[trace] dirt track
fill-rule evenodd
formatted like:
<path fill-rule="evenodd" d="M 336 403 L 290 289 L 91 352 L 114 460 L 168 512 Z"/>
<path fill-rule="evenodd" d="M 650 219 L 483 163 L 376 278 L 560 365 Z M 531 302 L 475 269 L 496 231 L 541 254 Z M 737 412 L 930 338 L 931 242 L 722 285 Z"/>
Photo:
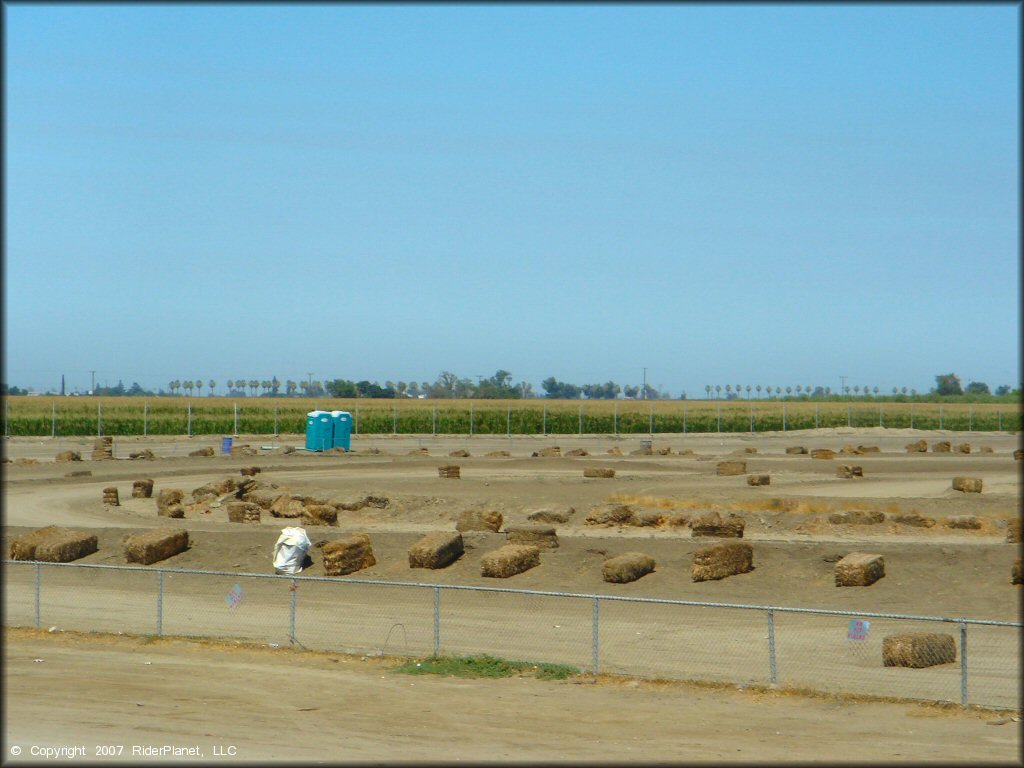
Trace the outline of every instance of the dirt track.
<path fill-rule="evenodd" d="M 256 464 L 259 481 L 285 492 L 343 501 L 373 494 L 389 497 L 389 507 L 347 513 L 336 527 L 307 527 L 313 541 L 357 530 L 370 532 L 379 564 L 357 575 L 366 579 L 479 585 L 704 601 L 1018 620 L 1020 588 L 1009 585 L 1010 564 L 1020 549 L 1005 543 L 1005 523 L 1019 512 L 1019 462 L 1012 461 L 1016 435 L 923 435 L 927 440 L 971 441 L 973 454 L 905 454 L 902 446 L 923 434 L 863 429 L 777 435 L 655 437 L 655 447 L 672 446 L 673 455 L 630 456 L 640 441 L 601 436 L 562 438 L 363 438 L 350 456 L 292 455 L 187 458 L 188 450 L 220 443 L 214 438 L 143 443 L 161 458 L 54 464 L 55 452 L 72 448 L 88 456 L 92 441 L 8 440 L 7 458 L 35 457 L 39 465 L 4 465 L 5 539 L 46 523 L 93 528 L 101 549 L 81 562 L 123 563 L 118 542 L 123 533 L 168 523 L 156 517 L 153 500 L 129 499 L 131 481 L 141 476 L 186 491 Z M 775 696 L 760 700 L 724 692 L 701 692 L 705 729 L 680 726 L 675 738 L 651 729 L 644 751 L 633 751 L 632 735 L 643 742 L 648 720 L 639 713 L 668 694 L 629 689 L 531 681 L 398 681 L 386 675 L 380 695 L 392 684 L 444 695 L 455 685 L 468 709 L 458 721 L 473 744 L 462 759 L 807 759 L 952 759 L 961 746 L 995 751 L 1020 745 L 1015 723 L 991 728 L 966 715 L 926 719 L 928 723 L 957 722 L 912 746 L 898 727 L 921 732 L 913 707 L 859 703 L 851 720 L 861 726 L 875 715 L 878 738 L 860 739 L 831 720 L 833 704 Z M 689 676 L 745 684 L 764 682 L 766 663 L 748 648 L 764 644 L 763 616 L 671 607 L 605 603 L 601 616 L 602 670 L 669 677 L 681 664 L 697 671 Z M 539 658 L 542 651 L 587 669 L 590 655 L 590 605 L 567 608 L 566 598 L 497 603 L 463 593 L 444 593 L 444 650 Z M 817 617 L 778 618 L 779 664 L 783 684 L 814 687 L 830 677 L 844 690 L 957 700 L 959 669 L 880 670 L 874 647 L 844 645 L 842 660 L 827 645 L 844 628 Z M 391 592 L 381 604 L 381 588 L 302 585 L 297 636 L 309 648 L 378 652 L 396 622 L 406 629 L 402 651 L 430 653 L 430 600 L 412 590 Z M 501 534 L 467 534 L 467 555 L 444 571 L 409 571 L 404 551 L 423 531 L 450 528 L 462 509 L 498 509 L 509 524 L 523 523 L 532 510 L 575 510 L 567 524 L 557 526 L 561 547 L 542 556 L 542 566 L 498 584 L 479 575 L 479 555 L 503 543 Z M 745 538 L 755 549 L 755 571 L 720 581 L 693 583 L 688 576 L 693 551 L 711 541 L 690 538 L 688 528 L 599 528 L 582 524 L 589 508 L 612 500 L 628 501 L 637 509 L 738 511 L 747 523 Z M 247 602 L 223 625 L 223 594 L 240 578 L 201 582 L 169 584 L 165 633 L 192 634 L 234 629 L 234 636 L 265 642 L 281 639 L 285 584 L 245 579 Z M 83 580 L 63 569 L 59 579 L 48 574 L 47 609 L 62 628 L 152 632 L 152 585 L 115 579 L 107 572 Z M 161 566 L 268 574 L 270 550 L 284 521 L 266 516 L 258 527 L 229 524 L 217 508 L 180 521 L 191 533 L 192 548 Z M 972 684 L 1019 708 L 1018 644 L 978 632 L 972 645 Z M 868 589 L 836 589 L 830 559 L 853 550 L 878 552 L 886 558 L 887 577 Z M 415 726 L 382 751 L 368 732 L 345 743 L 362 759 L 452 760 L 451 754 L 435 754 Z M 559 727 L 523 735 L 498 728 L 492 699 L 502 696 L 501 714 L 558 719 L 568 694 L 595 711 Z M 771 743 L 774 718 L 830 718 L 830 738 L 795 752 Z M 632 584 L 612 585 L 600 581 L 601 560 L 627 550 L 646 551 L 657 559 L 657 571 Z M 128 662 L 124 647 L 99 647 L 58 633 L 8 643 L 8 669 L 15 647 L 45 657 L 49 648 L 77 648 L 77 655 L 106 653 L 114 666 Z M 8 709 L 8 738 L 44 739 L 46 718 L 22 705 Z M 879 444 L 882 452 L 820 460 L 785 454 L 786 445 L 839 448 L 847 444 Z M 32 624 L 31 594 L 16 588 L 25 576 L 8 579 L 5 624 Z M 879 509 L 891 518 L 875 527 L 828 524 L 828 512 L 852 508 Z M 750 488 L 743 477 L 718 477 L 717 460 L 746 459 L 748 472 L 770 473 L 771 486 Z M 253 722 L 259 703 L 221 693 L 234 723 Z M 275 744 L 255 727 L 246 729 L 250 759 L 274 759 Z M 532 458 L 529 453 L 550 444 L 588 449 L 588 458 Z M 985 492 L 967 496 L 949 488 L 953 475 L 981 476 Z M 939 523 L 926 530 L 891 522 L 892 514 L 912 512 L 932 517 Z M 274 657 L 258 654 L 230 662 L 276 674 Z M 945 518 L 973 513 L 983 524 L 978 531 L 949 529 Z M 211 652 L 171 645 L 159 647 L 178 664 Z M 863 465 L 865 477 L 845 481 L 834 475 L 836 463 Z M 436 465 L 455 462 L 463 467 L 460 481 L 437 478 Z M 583 466 L 613 466 L 614 479 L 583 479 Z M 377 685 L 356 664 L 342 686 Z M 103 507 L 101 488 L 118 485 L 123 506 Z M 338 622 L 338 607 L 369 604 L 378 608 Z M 309 745 L 309 759 L 336 759 L 333 746 Z M 599 749 L 586 734 L 591 723 L 616 746 Z M 304 689 L 334 689 L 312 667 Z M 143 441 L 119 441 L 115 456 L 139 449 Z M 99 683 L 89 665 L 79 671 L 82 684 Z M 450 460 L 447 453 L 465 447 L 474 455 Z M 252 446 L 275 444 L 271 437 L 253 436 Z M 145 706 L 165 699 L 157 685 Z M 322 575 L 317 557 L 304 575 Z M 511 457 L 483 457 L 493 450 L 509 450 Z M 75 469 L 92 471 L 89 477 L 64 477 Z M 109 679 L 109 699 L 116 700 L 116 678 Z M 25 683 L 45 666 L 27 667 Z M 934 626 L 899 626 L 899 630 L 934 630 Z M 874 643 L 891 627 L 878 623 Z M 728 712 L 745 713 L 730 728 Z M 422 445 L 429 456 L 406 455 Z M 298 436 L 275 441 L 300 446 Z M 615 444 L 626 456 L 605 454 Z M 895 683 L 891 672 L 911 673 Z"/>

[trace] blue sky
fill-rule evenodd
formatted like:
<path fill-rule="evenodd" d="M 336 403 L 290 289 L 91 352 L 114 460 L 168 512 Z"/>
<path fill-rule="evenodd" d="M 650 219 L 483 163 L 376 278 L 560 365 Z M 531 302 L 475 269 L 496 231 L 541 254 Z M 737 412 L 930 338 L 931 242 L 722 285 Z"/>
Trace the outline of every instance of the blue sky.
<path fill-rule="evenodd" d="M 705 384 L 822 385 L 904 386 L 926 392 L 940 372 L 996 386 L 1020 381 L 1019 5 L 565 5 L 230 5 L 14 5 L 5 5 L 5 381 L 22 387 L 88 389 L 90 381 L 164 387 L 175 378 L 335 378 L 431 381 L 444 369 L 472 379 L 506 368 L 516 381 L 639 384 L 646 366 L 649 383 L 674 395 L 702 396 Z"/>

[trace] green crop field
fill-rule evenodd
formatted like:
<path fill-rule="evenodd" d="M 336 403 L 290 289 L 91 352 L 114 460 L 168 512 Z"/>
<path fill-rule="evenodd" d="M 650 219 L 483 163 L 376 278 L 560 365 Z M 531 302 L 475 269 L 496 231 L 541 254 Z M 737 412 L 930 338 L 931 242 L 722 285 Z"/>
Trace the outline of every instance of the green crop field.
<path fill-rule="evenodd" d="M 12 396 L 4 398 L 5 436 L 304 434 L 306 414 L 312 410 L 344 410 L 354 414 L 353 434 L 635 434 L 656 433 L 761 432 L 850 426 L 983 431 L 1019 431 L 1021 427 L 1021 403 L 952 404 L 891 402 L 729 401 L 687 400 L 631 401 L 581 400 L 390 400 L 356 399 L 128 397 L 38 397 Z"/>

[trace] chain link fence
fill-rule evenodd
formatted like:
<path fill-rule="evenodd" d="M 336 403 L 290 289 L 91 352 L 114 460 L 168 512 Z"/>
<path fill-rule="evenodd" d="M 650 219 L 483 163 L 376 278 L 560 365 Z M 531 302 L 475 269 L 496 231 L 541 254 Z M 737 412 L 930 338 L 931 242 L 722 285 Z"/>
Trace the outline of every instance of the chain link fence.
<path fill-rule="evenodd" d="M 585 672 L 748 685 L 775 685 L 824 692 L 950 702 L 1020 710 L 1021 623 L 953 618 L 698 602 L 463 586 L 87 564 L 4 561 L 4 625 L 140 634 L 232 639 L 354 654 L 411 656 L 487 654 L 524 661 L 569 664 Z"/>

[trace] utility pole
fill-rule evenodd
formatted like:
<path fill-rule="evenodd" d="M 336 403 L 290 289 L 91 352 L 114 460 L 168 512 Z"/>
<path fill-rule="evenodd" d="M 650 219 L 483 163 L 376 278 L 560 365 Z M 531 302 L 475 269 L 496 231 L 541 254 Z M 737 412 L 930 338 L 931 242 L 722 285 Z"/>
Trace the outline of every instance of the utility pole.
<path fill-rule="evenodd" d="M 642 395 L 642 399 L 646 400 L 647 396 L 646 375 L 647 369 L 645 366 L 643 369 L 643 380 Z"/>
<path fill-rule="evenodd" d="M 307 372 L 308 382 L 309 389 L 311 390 L 311 383 L 312 385 L 311 378 L 314 372 Z"/>
<path fill-rule="evenodd" d="M 92 395 L 95 389 L 95 370 L 91 370 L 91 385 L 89 394 Z"/>

